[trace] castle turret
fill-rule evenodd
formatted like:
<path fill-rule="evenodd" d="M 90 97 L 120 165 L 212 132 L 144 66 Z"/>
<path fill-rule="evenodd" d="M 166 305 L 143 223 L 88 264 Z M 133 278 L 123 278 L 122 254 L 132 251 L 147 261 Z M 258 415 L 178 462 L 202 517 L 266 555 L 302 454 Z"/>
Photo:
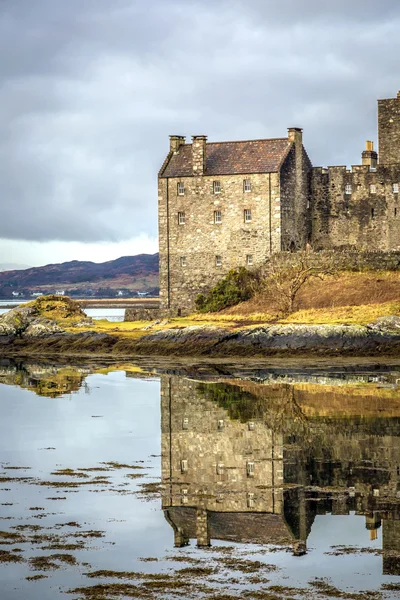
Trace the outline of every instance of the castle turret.
<path fill-rule="evenodd" d="M 377 152 L 374 149 L 374 143 L 371 141 L 367 141 L 366 144 L 366 148 L 362 153 L 362 165 L 368 166 L 372 169 L 376 169 L 377 166 L 378 156 Z"/>
<path fill-rule="evenodd" d="M 378 100 L 378 122 L 379 144 L 379 160 L 380 164 L 387 165 L 400 164 L 400 91 L 398 91 L 397 98 Z"/>

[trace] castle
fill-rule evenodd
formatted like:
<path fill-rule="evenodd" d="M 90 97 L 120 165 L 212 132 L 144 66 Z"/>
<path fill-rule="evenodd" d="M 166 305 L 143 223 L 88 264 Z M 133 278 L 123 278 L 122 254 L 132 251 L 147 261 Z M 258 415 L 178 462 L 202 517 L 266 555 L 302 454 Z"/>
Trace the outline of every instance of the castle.
<path fill-rule="evenodd" d="M 358 373 L 349 387 L 333 377 L 327 385 L 320 385 L 315 372 L 311 377 L 313 383 L 309 387 L 303 375 L 301 387 L 285 373 L 285 382 L 277 383 L 276 371 L 272 379 L 265 370 L 260 376 L 263 384 L 248 380 L 218 378 L 218 382 L 189 380 L 175 375 L 161 376 L 161 410 L 162 502 L 165 518 L 173 529 L 175 547 L 187 546 L 190 539 L 196 539 L 199 546 L 208 546 L 217 540 L 239 543 L 272 544 L 292 548 L 295 555 L 303 554 L 307 548 L 307 541 L 317 515 L 357 515 L 365 520 L 364 540 L 382 538 L 382 573 L 400 575 L 400 509 L 398 501 L 400 484 L 400 416 L 398 404 L 389 403 L 386 396 L 359 394 L 359 384 L 368 381 L 369 374 Z M 396 373 L 385 375 L 386 384 L 395 383 Z"/>
<path fill-rule="evenodd" d="M 309 245 L 315 250 L 351 247 L 361 250 L 391 251 L 400 249 L 400 91 L 397 97 L 378 101 L 378 129 L 379 157 L 370 140 L 362 154 L 362 163 L 348 170 L 345 166 L 313 167 L 303 144 L 301 128 L 290 128 L 285 138 L 209 143 L 204 135 L 193 136 L 191 144 L 187 144 L 184 136 L 170 135 L 170 149 L 159 173 L 158 181 L 160 276 L 161 309 L 182 312 L 193 311 L 196 294 L 205 292 L 231 269 L 240 266 L 255 267 L 263 264 L 272 253 L 305 249 Z"/>

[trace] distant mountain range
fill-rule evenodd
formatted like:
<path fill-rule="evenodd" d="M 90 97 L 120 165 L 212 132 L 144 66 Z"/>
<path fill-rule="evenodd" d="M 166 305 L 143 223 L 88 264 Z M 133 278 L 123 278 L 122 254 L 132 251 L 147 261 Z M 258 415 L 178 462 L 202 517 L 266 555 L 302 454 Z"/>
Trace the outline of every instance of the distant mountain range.
<path fill-rule="evenodd" d="M 119 291 L 123 295 L 129 295 L 139 291 L 154 294 L 158 293 L 158 253 L 152 255 L 144 254 L 124 257 L 111 261 L 100 263 L 76 260 L 59 264 L 51 264 L 41 267 L 34 267 L 22 270 L 13 270 L 0 273 L 0 297 L 9 298 L 17 294 L 29 297 L 32 293 L 42 293 L 46 294 L 63 292 L 67 295 L 78 296 L 84 295 L 93 296 L 115 296 Z"/>

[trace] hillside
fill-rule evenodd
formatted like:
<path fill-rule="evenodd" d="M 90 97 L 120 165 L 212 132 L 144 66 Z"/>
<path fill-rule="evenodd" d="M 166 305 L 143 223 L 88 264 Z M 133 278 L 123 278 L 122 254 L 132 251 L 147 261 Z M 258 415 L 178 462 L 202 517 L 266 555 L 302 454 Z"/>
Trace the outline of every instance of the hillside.
<path fill-rule="evenodd" d="M 155 293 L 158 289 L 158 255 L 141 254 L 134 256 L 129 256 L 102 263 L 76 260 L 59 264 L 51 264 L 41 267 L 35 267 L 22 270 L 16 270 L 0 272 L 0 298 L 10 298 L 14 292 L 26 296 L 35 293 L 55 293 L 62 290 L 69 295 L 98 295 L 103 296 L 109 294 L 114 295 L 121 289 L 125 295 L 139 291 Z"/>

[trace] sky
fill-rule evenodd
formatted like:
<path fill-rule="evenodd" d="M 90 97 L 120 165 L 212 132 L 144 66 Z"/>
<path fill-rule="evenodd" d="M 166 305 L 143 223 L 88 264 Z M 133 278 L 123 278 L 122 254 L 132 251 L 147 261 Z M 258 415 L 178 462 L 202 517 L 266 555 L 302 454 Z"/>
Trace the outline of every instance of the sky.
<path fill-rule="evenodd" d="M 72 260 L 106 261 L 126 255 L 157 252 L 157 174 L 169 148 L 169 135 L 207 134 L 209 141 L 278 137 L 287 136 L 287 127 L 303 127 L 305 146 L 314 166 L 358 164 L 367 139 L 376 140 L 376 99 L 395 97 L 400 87 L 400 0 L 41 0 L 0 0 L 0 263 L 18 263 L 35 266 Z"/>

